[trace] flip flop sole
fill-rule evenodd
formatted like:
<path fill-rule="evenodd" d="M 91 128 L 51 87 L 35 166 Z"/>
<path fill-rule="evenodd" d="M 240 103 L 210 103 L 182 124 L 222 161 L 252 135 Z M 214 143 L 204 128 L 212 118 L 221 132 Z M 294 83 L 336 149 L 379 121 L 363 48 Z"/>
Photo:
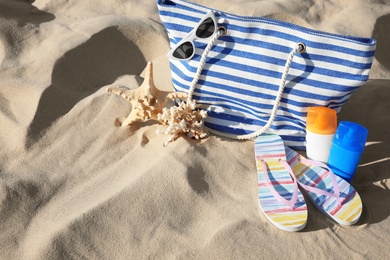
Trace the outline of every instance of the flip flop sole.
<path fill-rule="evenodd" d="M 298 190 L 298 193 L 296 202 L 292 208 L 282 202 L 274 196 L 270 189 L 269 185 L 271 184 L 277 193 L 286 200 L 291 200 L 294 192 L 294 182 L 286 168 L 278 160 L 286 160 L 285 147 L 281 137 L 274 135 L 260 135 L 255 142 L 255 151 L 258 174 L 258 197 L 259 205 L 263 213 L 271 223 L 280 229 L 287 231 L 297 231 L 301 230 L 305 227 L 307 220 L 307 207 L 302 193 Z M 263 172 L 262 161 L 265 161 L 267 165 L 268 182 Z"/>
<path fill-rule="evenodd" d="M 306 191 L 310 199 L 317 208 L 326 215 L 338 223 L 344 225 L 354 225 L 359 219 L 362 212 L 362 202 L 360 197 L 356 190 L 347 182 L 343 179 L 335 175 L 340 191 L 340 203 L 338 203 L 336 197 L 318 194 L 314 192 Z M 300 155 L 289 148 L 286 148 L 287 156 L 287 160 L 293 170 L 294 173 L 300 182 L 308 186 L 324 190 L 333 194 L 333 183 L 328 170 L 318 166 L 305 164 L 299 161 Z"/>

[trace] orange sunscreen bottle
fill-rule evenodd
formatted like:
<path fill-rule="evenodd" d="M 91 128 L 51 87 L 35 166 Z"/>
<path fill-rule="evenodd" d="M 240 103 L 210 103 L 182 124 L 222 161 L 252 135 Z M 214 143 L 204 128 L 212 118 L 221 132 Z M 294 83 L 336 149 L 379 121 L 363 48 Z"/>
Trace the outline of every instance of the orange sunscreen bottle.
<path fill-rule="evenodd" d="M 328 161 L 330 150 L 337 127 L 337 115 L 335 110 L 329 108 L 323 107 L 310 107 L 307 114 L 306 129 L 306 149 L 307 157 L 313 160 L 319 161 L 325 163 L 329 162 Z"/>

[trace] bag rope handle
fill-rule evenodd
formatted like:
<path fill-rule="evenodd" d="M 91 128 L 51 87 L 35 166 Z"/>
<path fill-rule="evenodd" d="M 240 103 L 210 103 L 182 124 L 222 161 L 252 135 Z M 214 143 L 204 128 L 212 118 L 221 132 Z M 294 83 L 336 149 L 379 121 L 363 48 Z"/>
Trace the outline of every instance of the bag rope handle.
<path fill-rule="evenodd" d="M 290 53 L 287 59 L 281 79 L 277 95 L 272 109 L 271 114 L 267 122 L 263 127 L 256 131 L 250 134 L 241 135 L 237 135 L 225 133 L 220 132 L 212 129 L 207 129 L 212 133 L 228 138 L 241 140 L 248 139 L 252 139 L 262 134 L 270 128 L 276 117 L 277 111 L 279 107 L 280 101 L 286 84 L 287 78 L 288 73 L 292 63 L 293 59 L 297 52 L 301 53 L 305 51 L 306 47 L 303 43 L 297 43 L 293 50 Z M 200 78 L 202 72 L 206 63 L 207 56 L 217 39 L 221 36 L 226 34 L 226 29 L 223 27 L 219 27 L 218 30 L 210 40 L 201 57 L 199 65 L 194 78 L 190 86 L 188 93 L 187 103 L 193 101 L 192 98 L 196 85 Z"/>
<path fill-rule="evenodd" d="M 187 102 L 193 101 L 192 98 L 196 85 L 200 78 L 202 72 L 206 63 L 206 61 L 208 54 L 213 46 L 216 40 L 221 36 L 226 33 L 226 29 L 222 27 L 219 27 L 218 30 L 210 40 L 201 57 L 199 65 L 196 73 L 194 78 L 191 83 L 188 93 Z"/>

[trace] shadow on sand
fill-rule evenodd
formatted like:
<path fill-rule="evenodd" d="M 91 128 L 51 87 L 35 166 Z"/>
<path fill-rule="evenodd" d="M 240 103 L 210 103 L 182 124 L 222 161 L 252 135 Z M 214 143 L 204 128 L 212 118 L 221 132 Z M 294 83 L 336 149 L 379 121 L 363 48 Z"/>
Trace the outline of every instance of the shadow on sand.
<path fill-rule="evenodd" d="M 89 40 L 64 54 L 55 64 L 52 74 L 52 84 L 43 92 L 34 118 L 28 130 L 26 148 L 30 148 L 39 138 L 44 130 L 48 128 L 53 122 L 71 110 L 76 103 L 95 92 L 103 86 L 111 83 L 120 76 L 125 74 L 138 75 L 142 72 L 146 64 L 146 60 L 138 47 L 122 34 L 117 27 L 108 27 L 93 35 Z"/>

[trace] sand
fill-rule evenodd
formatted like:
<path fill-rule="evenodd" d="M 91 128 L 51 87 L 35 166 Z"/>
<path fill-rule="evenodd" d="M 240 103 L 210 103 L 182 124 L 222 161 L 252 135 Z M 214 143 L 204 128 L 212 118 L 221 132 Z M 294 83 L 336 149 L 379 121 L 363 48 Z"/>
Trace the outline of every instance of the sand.
<path fill-rule="evenodd" d="M 156 130 L 165 128 L 153 122 L 137 123 L 127 128 L 116 127 L 115 118 L 129 114 L 132 106 L 120 97 L 106 94 L 107 87 L 121 85 L 133 88 L 140 86 L 147 61 L 154 62 L 154 79 L 159 89 L 172 90 L 167 54 L 169 47 L 166 33 L 159 18 L 155 1 L 122 1 L 0 0 L 0 259 L 329 259 L 383 259 L 388 257 L 390 229 L 390 134 L 390 37 L 388 31 L 390 24 L 390 5 L 388 0 L 323 1 L 319 0 L 213 1 L 198 0 L 194 2 L 240 15 L 261 15 L 331 32 L 366 37 L 375 37 L 378 41 L 377 50 L 369 81 L 344 105 L 338 118 L 361 123 L 370 130 L 367 145 L 352 184 L 361 196 L 364 208 L 361 219 L 353 226 L 340 226 L 321 213 L 308 201 L 309 219 L 304 230 L 294 233 L 279 230 L 262 215 L 257 202 L 257 175 L 252 141 L 236 141 L 212 135 L 201 141 L 180 138 L 166 147 L 162 145 L 166 136 L 156 134 Z"/>

